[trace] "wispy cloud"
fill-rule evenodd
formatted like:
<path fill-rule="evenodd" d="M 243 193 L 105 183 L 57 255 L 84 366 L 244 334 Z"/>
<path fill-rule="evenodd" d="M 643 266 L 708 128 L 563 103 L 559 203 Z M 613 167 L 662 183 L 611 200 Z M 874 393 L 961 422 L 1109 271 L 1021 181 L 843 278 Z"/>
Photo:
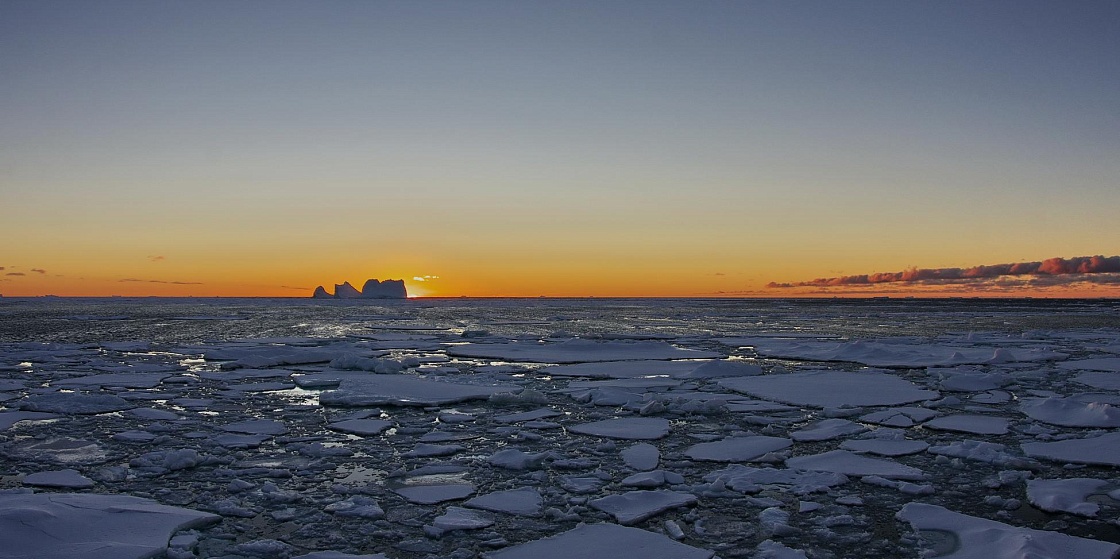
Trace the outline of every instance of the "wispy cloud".
<path fill-rule="evenodd" d="M 45 274 L 47 273 L 46 270 L 42 269 L 34 268 L 30 270 L 32 271 L 30 272 L 35 272 L 41 274 Z"/>
<path fill-rule="evenodd" d="M 153 256 L 149 256 L 147 257 L 149 261 L 154 262 L 158 262 L 162 261 L 166 259 L 166 257 L 161 255 L 157 255 Z"/>
<path fill-rule="evenodd" d="M 120 279 L 119 282 L 128 282 L 151 283 L 161 284 L 182 285 L 203 285 L 202 282 L 167 281 L 161 280 L 155 280 L 131 278 Z"/>
<path fill-rule="evenodd" d="M 1031 278 L 1022 285 L 1035 284 L 1031 286 L 1062 285 L 1082 282 L 1114 284 L 1113 274 L 1120 274 L 1120 256 L 1099 256 L 1064 258 L 1053 258 L 1038 262 L 1030 262 L 976 266 L 969 268 L 912 268 L 904 271 L 820 278 L 808 281 L 788 283 L 771 282 L 766 287 L 773 288 L 817 287 L 862 287 L 896 283 L 940 285 L 983 283 L 997 278 Z"/>
<path fill-rule="evenodd" d="M 26 276 L 26 274 L 22 272 L 9 272 L 4 275 L 11 276 Z"/>
<path fill-rule="evenodd" d="M 440 278 L 436 275 L 426 275 L 424 276 L 415 276 L 412 278 L 414 281 L 421 282 L 431 281 Z"/>

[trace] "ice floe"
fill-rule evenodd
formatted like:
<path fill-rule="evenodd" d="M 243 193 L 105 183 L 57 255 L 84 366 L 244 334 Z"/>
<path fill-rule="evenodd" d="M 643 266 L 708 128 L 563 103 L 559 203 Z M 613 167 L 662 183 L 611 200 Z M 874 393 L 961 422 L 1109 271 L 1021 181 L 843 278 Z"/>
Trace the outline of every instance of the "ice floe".
<path fill-rule="evenodd" d="M 825 408 L 847 406 L 886 406 L 910 403 L 936 398 L 939 394 L 934 391 L 923 389 L 911 382 L 890 374 L 877 372 L 844 372 L 823 370 L 794 373 L 720 379 L 717 383 L 728 389 L 787 404 L 813 406 Z"/>
<path fill-rule="evenodd" d="M 714 552 L 679 543 L 663 535 L 639 529 L 610 524 L 581 525 L 558 535 L 483 554 L 484 559 L 593 559 L 613 557 L 626 557 L 638 554 L 644 559 L 712 559 Z"/>
<path fill-rule="evenodd" d="M 1120 551 L 1120 546 L 1111 543 L 1075 537 L 1056 532 L 1017 527 L 995 521 L 953 512 L 940 506 L 921 503 L 909 503 L 901 509 L 897 515 L 898 519 L 907 522 L 922 535 L 933 555 L 963 559 L 1018 559 L 1030 557 L 1046 558 L 1111 559 Z"/>
<path fill-rule="evenodd" d="M 1055 461 L 1083 464 L 1091 464 L 1120 466 L 1120 432 L 1111 432 L 1102 435 L 1086 438 L 1070 439 L 1048 442 L 1026 442 L 1021 445 L 1024 453 L 1032 457 Z"/>
<path fill-rule="evenodd" d="M 451 346 L 447 350 L 448 355 L 463 357 L 488 358 L 527 362 L 552 363 L 579 363 L 609 361 L 692 359 L 719 358 L 720 354 L 715 352 L 680 348 L 665 342 L 653 341 L 594 341 L 575 338 L 557 343 L 475 343 Z"/>
<path fill-rule="evenodd" d="M 161 555 L 167 549 L 170 536 L 177 531 L 218 522 L 220 518 L 214 514 L 160 504 L 151 500 L 125 495 L 104 495 L 84 493 L 44 493 L 40 494 L 0 494 L 0 538 L 3 542 L 2 556 L 17 558 L 56 559 L 144 559 Z"/>
<path fill-rule="evenodd" d="M 786 464 L 789 468 L 828 472 L 857 476 L 878 476 L 890 479 L 923 480 L 928 477 L 922 470 L 893 461 L 866 457 L 843 450 L 835 450 L 815 455 L 794 457 L 786 460 Z"/>

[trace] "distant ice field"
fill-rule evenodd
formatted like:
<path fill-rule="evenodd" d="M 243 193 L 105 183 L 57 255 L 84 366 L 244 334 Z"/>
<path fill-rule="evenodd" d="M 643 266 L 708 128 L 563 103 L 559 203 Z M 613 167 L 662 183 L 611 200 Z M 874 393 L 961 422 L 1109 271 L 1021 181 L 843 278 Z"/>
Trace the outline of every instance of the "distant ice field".
<path fill-rule="evenodd" d="M 1114 557 L 1120 550 L 1120 368 L 1120 302 L 1080 300 L 423 299 L 405 300 L 0 298 L 0 558 L 338 558 L 617 557 L 623 550 L 647 557 Z"/>

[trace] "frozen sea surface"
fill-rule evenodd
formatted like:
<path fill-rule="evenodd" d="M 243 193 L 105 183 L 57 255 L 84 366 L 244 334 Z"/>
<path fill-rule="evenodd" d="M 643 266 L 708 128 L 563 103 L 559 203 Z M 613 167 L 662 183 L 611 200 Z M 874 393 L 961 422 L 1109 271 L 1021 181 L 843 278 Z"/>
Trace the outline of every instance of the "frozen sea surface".
<path fill-rule="evenodd" d="M 263 559 L 375 557 L 388 559 L 555 557 L 1010 557 L 1055 552 L 1110 557 L 1120 548 L 1119 380 L 1120 303 L 1107 301 L 865 300 L 816 301 L 555 299 L 358 301 L 259 299 L 1 299 L 0 304 L 0 558 L 92 556 L 194 558 Z"/>

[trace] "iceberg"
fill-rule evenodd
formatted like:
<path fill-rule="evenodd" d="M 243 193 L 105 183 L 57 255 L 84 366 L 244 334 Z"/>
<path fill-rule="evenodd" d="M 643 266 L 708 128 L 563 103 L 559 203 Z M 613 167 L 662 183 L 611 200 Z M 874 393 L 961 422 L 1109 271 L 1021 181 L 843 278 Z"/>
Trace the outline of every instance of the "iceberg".
<path fill-rule="evenodd" d="M 395 280 L 391 279 L 382 281 L 375 279 L 369 279 L 364 284 L 360 292 L 348 282 L 341 284 L 335 284 L 333 295 L 320 285 L 314 290 L 312 298 L 355 299 L 407 299 L 407 291 L 403 280 Z"/>

